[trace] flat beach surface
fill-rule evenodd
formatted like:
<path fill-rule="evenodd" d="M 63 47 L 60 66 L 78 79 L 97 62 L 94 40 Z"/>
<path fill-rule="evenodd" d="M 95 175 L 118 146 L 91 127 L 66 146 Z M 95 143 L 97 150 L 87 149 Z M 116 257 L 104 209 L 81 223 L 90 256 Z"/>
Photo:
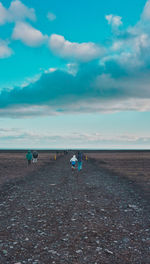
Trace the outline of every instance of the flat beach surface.
<path fill-rule="evenodd" d="M 71 170 L 69 162 L 72 153 L 65 155 L 60 155 L 56 161 L 53 160 L 53 153 L 40 153 L 37 165 L 33 164 L 28 169 L 25 159 L 25 153 L 6 153 L 0 152 L 0 224 L 0 263 L 6 263 L 13 264 L 17 263 L 48 264 L 57 264 L 61 263 L 66 264 L 102 264 L 109 263 L 118 264 L 146 264 L 150 263 L 150 229 L 149 180 L 150 152 L 143 152 L 143 154 L 128 152 L 118 154 L 106 152 L 94 153 L 87 153 L 88 157 L 88 161 L 83 161 L 83 170 L 79 173 Z"/>

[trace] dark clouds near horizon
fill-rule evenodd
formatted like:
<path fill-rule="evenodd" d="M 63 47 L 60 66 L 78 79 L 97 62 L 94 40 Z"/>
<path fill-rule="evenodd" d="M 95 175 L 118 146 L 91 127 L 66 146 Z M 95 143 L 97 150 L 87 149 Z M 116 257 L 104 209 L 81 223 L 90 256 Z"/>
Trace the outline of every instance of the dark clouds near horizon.
<path fill-rule="evenodd" d="M 114 97 L 123 96 L 123 90 L 121 93 L 118 88 L 111 86 L 107 89 L 100 84 L 99 88 L 94 84 L 97 77 L 102 74 L 102 68 L 95 63 L 86 64 L 80 65 L 80 68 L 78 72 L 75 76 L 71 74 L 66 71 L 60 70 L 56 70 L 55 72 L 47 73 L 43 73 L 39 80 L 26 86 L 22 88 L 16 87 L 11 90 L 3 89 L 0 94 L 0 108 L 4 108 L 15 105 L 35 105 L 52 104 L 59 105 L 59 103 L 66 104 L 73 103 L 77 101 L 83 100 L 85 101 L 91 98 L 102 98 L 102 99 Z"/>
<path fill-rule="evenodd" d="M 57 112 L 57 108 L 69 105 L 74 105 L 81 102 L 86 102 L 90 104 L 90 100 L 99 100 L 104 102 L 112 99 L 115 100 L 133 98 L 146 98 L 150 97 L 149 80 L 149 74 L 145 75 L 140 73 L 130 75 L 132 74 L 127 73 L 126 69 L 122 67 L 122 69 L 115 61 L 111 60 L 105 64 L 105 67 L 99 65 L 97 61 L 85 64 L 81 64 L 78 71 L 76 75 L 73 75 L 66 71 L 61 70 L 57 70 L 53 72 L 49 73 L 43 73 L 41 77 L 36 81 L 24 87 L 16 87 L 11 90 L 3 89 L 0 94 L 0 109 L 5 109 L 9 107 L 22 106 L 30 106 L 34 105 L 38 106 L 45 105 L 53 107 Z"/>

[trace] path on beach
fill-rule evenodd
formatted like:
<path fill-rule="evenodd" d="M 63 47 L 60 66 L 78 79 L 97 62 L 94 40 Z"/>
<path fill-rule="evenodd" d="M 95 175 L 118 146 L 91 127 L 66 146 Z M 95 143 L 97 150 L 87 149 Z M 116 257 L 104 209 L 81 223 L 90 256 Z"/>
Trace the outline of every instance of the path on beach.
<path fill-rule="evenodd" d="M 132 183 L 108 172 L 95 165 L 93 161 L 84 162 L 83 169 L 80 173 L 72 172 L 69 163 L 70 155 L 60 157 L 56 162 L 51 163 L 45 167 L 39 168 L 38 172 L 32 172 L 26 177 L 13 183 L 1 190 L 0 203 L 0 263 L 19 264 L 25 263 L 40 264 L 102 264 L 108 263 L 121 264 L 146 264 L 150 263 L 150 210 L 148 200 L 137 192 Z"/>

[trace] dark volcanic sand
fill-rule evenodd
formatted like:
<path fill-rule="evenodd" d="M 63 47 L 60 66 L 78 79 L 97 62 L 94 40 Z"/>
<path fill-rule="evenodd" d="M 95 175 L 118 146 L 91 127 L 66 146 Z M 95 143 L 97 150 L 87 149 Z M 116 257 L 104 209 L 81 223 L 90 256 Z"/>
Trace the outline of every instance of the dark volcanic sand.
<path fill-rule="evenodd" d="M 142 192 L 146 194 L 150 199 L 150 151 L 144 151 L 140 150 L 136 151 L 123 151 L 119 150 L 121 151 L 101 151 L 93 153 L 88 153 L 88 156 L 91 160 L 91 158 L 96 162 L 96 166 L 100 166 L 102 168 L 106 169 L 110 173 L 116 175 L 116 174 L 123 178 L 123 177 L 135 183 L 133 184 L 139 186 Z"/>
<path fill-rule="evenodd" d="M 98 166 L 91 159 L 83 164 L 83 170 L 78 176 L 77 172 L 72 172 L 69 163 L 70 154 L 59 158 L 56 162 L 48 162 L 38 167 L 38 170 L 29 170 L 23 174 L 26 176 L 21 179 L 1 186 L 0 207 L 0 263 L 4 264 L 6 263 L 13 264 L 17 263 L 48 264 L 103 264 L 107 263 L 120 264 L 146 264 L 150 263 L 150 211 L 149 202 L 136 187 L 133 183 L 129 181 L 105 171 Z"/>
<path fill-rule="evenodd" d="M 33 165 L 27 168 L 27 162 L 26 157 L 27 151 L 0 151 L 0 185 L 10 181 L 10 180 L 18 178 L 21 178 L 29 174 L 29 173 L 38 171 L 39 168 L 45 166 L 54 160 L 54 157 L 55 153 L 51 153 L 50 151 L 44 152 L 43 151 L 39 152 L 38 164 L 31 164 Z M 58 156 L 62 155 L 60 152 Z"/>

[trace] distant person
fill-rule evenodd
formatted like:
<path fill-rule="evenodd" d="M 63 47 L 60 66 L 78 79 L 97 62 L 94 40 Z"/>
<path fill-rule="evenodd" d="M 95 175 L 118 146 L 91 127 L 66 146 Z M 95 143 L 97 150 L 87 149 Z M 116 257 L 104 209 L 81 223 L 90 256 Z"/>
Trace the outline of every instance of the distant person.
<path fill-rule="evenodd" d="M 37 163 L 38 156 L 38 152 L 37 151 L 33 151 L 33 163 Z"/>
<path fill-rule="evenodd" d="M 83 156 L 81 152 L 78 152 L 77 156 L 78 164 L 78 171 L 82 170 L 82 160 Z"/>
<path fill-rule="evenodd" d="M 31 151 L 28 151 L 27 155 L 26 153 L 26 158 L 28 162 L 28 166 L 31 165 L 32 158 L 32 154 Z"/>
<path fill-rule="evenodd" d="M 76 164 L 78 160 L 77 161 L 76 155 L 73 155 L 73 156 L 70 160 L 72 170 L 74 170 L 76 168 Z"/>

